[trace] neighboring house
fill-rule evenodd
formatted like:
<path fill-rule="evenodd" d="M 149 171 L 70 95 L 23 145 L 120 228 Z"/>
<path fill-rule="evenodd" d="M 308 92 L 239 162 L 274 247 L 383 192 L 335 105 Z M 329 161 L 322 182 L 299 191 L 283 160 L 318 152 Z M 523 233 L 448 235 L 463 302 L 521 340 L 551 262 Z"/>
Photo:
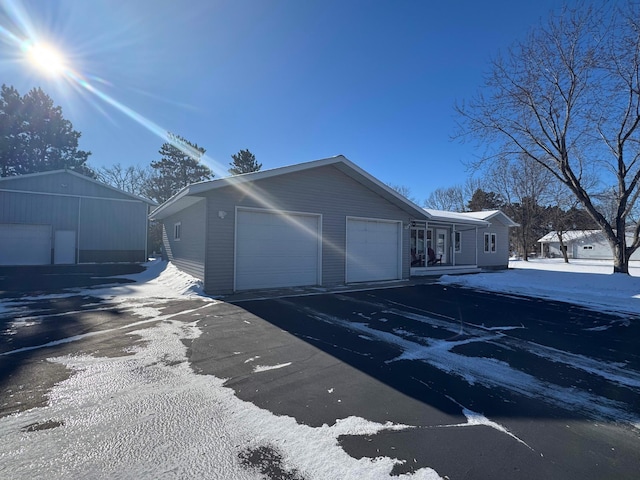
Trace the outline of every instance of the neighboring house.
<path fill-rule="evenodd" d="M 601 230 L 570 230 L 562 233 L 563 244 L 567 251 L 568 258 L 577 259 L 588 259 L 613 260 L 613 253 L 611 247 L 604 234 Z M 552 231 L 537 241 L 540 245 L 540 256 L 547 258 L 557 258 L 562 256 L 560 241 L 557 231 Z M 640 251 L 635 251 L 630 260 L 640 260 Z M 627 241 L 630 245 L 632 241 L 632 235 L 627 235 Z"/>
<path fill-rule="evenodd" d="M 58 170 L 25 175 L 0 178 L 0 265 L 34 265 L 106 262 L 142 262 L 147 260 L 147 236 L 148 214 L 154 203 L 69 170 Z"/>
<path fill-rule="evenodd" d="M 465 216 L 451 218 L 430 213 L 411 202 L 342 156 L 203 182 L 188 186 L 152 212 L 150 218 L 163 223 L 163 243 L 167 257 L 179 268 L 203 280 L 205 292 L 212 294 L 223 294 L 250 289 L 316 285 L 325 286 L 362 282 L 406 279 L 413 275 L 433 273 L 478 271 L 478 232 L 492 227 L 491 221 Z M 431 265 L 428 259 L 428 247 L 432 247 L 439 261 Z M 497 263 L 507 266 L 508 252 L 504 259 Z"/>

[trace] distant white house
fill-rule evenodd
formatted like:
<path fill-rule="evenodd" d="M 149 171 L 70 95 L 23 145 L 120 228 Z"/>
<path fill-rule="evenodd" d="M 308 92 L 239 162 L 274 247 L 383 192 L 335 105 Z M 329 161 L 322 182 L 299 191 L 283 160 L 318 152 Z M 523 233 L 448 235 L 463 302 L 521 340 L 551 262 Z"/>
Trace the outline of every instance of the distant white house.
<path fill-rule="evenodd" d="M 562 233 L 563 242 L 566 249 L 568 258 L 579 259 L 590 259 L 613 260 L 613 253 L 611 247 L 604 234 L 601 230 L 570 230 Z M 562 257 L 560 241 L 557 231 L 552 231 L 538 240 L 540 247 L 540 256 L 548 258 L 553 258 Z M 631 255 L 631 260 L 640 260 L 640 250 Z M 629 235 L 626 241 L 631 242 L 631 238 Z"/>

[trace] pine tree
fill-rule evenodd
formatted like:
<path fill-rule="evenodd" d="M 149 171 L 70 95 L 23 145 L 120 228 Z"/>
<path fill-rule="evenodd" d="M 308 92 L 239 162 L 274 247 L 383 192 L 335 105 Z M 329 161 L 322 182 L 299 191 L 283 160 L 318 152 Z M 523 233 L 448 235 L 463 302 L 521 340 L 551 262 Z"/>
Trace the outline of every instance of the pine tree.
<path fill-rule="evenodd" d="M 69 169 L 95 178 L 95 173 L 85 164 L 91 152 L 78 150 L 78 142 L 81 134 L 73 129 L 71 122 L 63 117 L 61 107 L 54 105 L 52 99 L 40 88 L 33 89 L 23 96 L 13 87 L 2 85 L 0 96 L 0 176 L 4 177 L 62 169 Z"/>
<path fill-rule="evenodd" d="M 150 162 L 153 173 L 147 187 L 146 196 L 160 203 L 164 202 L 183 188 L 190 184 L 211 179 L 214 175 L 211 170 L 199 161 L 206 150 L 177 135 L 168 133 L 169 142 L 164 143 L 159 151 L 161 159 Z"/>
<path fill-rule="evenodd" d="M 262 166 L 262 164 L 257 163 L 255 155 L 251 153 L 248 149 L 244 150 L 240 150 L 237 154 L 232 155 L 233 162 L 229 162 L 231 167 L 228 171 L 233 175 L 236 175 L 246 173 L 256 172 L 260 170 Z"/>

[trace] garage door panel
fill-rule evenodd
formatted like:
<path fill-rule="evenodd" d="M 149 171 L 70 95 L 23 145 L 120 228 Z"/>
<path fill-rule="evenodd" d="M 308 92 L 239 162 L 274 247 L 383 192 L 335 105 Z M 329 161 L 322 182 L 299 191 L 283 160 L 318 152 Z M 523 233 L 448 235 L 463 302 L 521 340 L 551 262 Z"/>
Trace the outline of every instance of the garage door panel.
<path fill-rule="evenodd" d="M 264 211 L 250 211 L 238 210 L 236 236 L 236 289 L 240 290 L 310 285 L 318 284 L 320 263 L 319 258 L 320 227 L 318 215 L 290 214 L 282 214 Z"/>
<path fill-rule="evenodd" d="M 400 260 L 401 238 L 401 230 L 399 222 L 357 219 L 348 219 L 347 224 L 347 282 L 355 282 L 389 280 L 401 278 Z"/>
<path fill-rule="evenodd" d="M 0 224 L 0 265 L 42 265 L 51 263 L 51 225 L 15 224 Z"/>

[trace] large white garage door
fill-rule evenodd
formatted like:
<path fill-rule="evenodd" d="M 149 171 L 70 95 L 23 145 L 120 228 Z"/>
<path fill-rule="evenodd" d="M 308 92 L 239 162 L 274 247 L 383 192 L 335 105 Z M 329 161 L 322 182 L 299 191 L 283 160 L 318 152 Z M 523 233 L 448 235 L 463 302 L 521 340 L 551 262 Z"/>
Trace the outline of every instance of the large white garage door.
<path fill-rule="evenodd" d="M 282 214 L 266 211 L 238 210 L 236 229 L 236 290 L 313 285 L 320 284 L 320 217 L 316 215 L 294 214 Z"/>
<path fill-rule="evenodd" d="M 399 279 L 402 275 L 401 264 L 401 244 L 402 226 L 401 222 L 348 218 L 347 223 L 347 241 L 346 282 L 354 282 L 373 281 Z"/>
<path fill-rule="evenodd" d="M 47 225 L 13 224 L 0 224 L 0 265 L 39 265 L 51 263 L 51 226 Z"/>

